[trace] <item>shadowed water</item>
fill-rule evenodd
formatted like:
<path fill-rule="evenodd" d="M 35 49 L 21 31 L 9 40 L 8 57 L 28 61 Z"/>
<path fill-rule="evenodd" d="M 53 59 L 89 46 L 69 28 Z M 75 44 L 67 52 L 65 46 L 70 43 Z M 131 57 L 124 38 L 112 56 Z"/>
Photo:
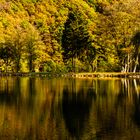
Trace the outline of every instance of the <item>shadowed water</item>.
<path fill-rule="evenodd" d="M 31 78 L 1 77 L 0 84 L 0 140 L 138 140 L 140 137 L 140 95 L 139 97 L 140 89 L 140 79 L 87 79 L 55 79 Z"/>

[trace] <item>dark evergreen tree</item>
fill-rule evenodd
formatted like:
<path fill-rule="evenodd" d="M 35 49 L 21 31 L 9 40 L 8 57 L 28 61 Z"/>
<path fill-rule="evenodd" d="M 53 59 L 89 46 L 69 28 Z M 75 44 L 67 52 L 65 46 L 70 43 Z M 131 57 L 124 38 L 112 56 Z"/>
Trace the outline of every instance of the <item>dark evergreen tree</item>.
<path fill-rule="evenodd" d="M 86 52 L 86 56 L 89 51 L 87 50 L 90 48 L 88 48 L 91 44 L 91 42 L 89 34 L 86 27 L 86 21 L 79 16 L 81 14 L 79 14 L 75 12 L 70 12 L 68 16 L 68 19 L 65 24 L 65 30 L 63 32 L 62 41 L 63 55 L 64 61 L 71 59 L 72 63 L 73 71 L 75 66 L 74 59 L 76 59 L 76 58 L 80 60 L 80 59 L 83 60 L 82 57 L 83 59 L 82 55 L 85 54 L 85 50 L 87 53 Z"/>

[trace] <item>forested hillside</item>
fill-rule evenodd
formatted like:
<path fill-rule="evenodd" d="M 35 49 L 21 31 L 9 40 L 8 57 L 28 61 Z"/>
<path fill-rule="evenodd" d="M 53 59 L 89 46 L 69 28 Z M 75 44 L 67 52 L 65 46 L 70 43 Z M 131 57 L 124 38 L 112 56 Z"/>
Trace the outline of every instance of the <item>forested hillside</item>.
<path fill-rule="evenodd" d="M 0 0 L 0 71 L 24 72 L 32 71 L 51 72 L 79 72 L 110 71 L 135 72 L 140 71 L 140 4 L 139 0 Z"/>

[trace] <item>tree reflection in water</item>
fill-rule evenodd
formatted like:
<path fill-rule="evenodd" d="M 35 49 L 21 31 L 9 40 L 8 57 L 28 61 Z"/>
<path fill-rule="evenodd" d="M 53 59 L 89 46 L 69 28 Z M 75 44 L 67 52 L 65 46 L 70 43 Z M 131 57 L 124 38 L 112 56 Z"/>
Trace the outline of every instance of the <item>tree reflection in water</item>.
<path fill-rule="evenodd" d="M 67 128 L 71 136 L 76 138 L 79 139 L 82 135 L 84 131 L 86 125 L 87 125 L 89 117 L 90 109 L 92 105 L 93 97 L 94 94 L 93 91 L 89 91 L 88 89 L 87 93 L 83 93 L 85 92 L 81 89 L 78 93 L 73 92 L 71 93 L 68 92 L 68 89 L 64 89 L 63 94 L 62 104 L 63 110 L 63 115 L 66 125 Z"/>
<path fill-rule="evenodd" d="M 0 115 L 1 113 L 0 122 L 0 139 L 4 140 L 7 139 L 11 140 L 18 139 L 25 140 L 23 139 L 34 140 L 76 140 L 90 140 L 94 139 L 105 140 L 109 140 L 140 139 L 140 99 L 139 95 L 140 91 L 140 79 L 93 79 L 89 80 L 79 79 L 53 79 L 49 80 L 40 78 L 18 78 L 14 77 L 8 78 L 5 77 L 0 79 Z"/>
<path fill-rule="evenodd" d="M 134 112 L 132 117 L 134 122 L 138 127 L 140 130 L 140 97 L 139 93 L 140 95 L 139 89 L 140 87 L 137 86 L 140 85 L 140 81 L 135 79 L 133 79 L 134 87 L 135 90 L 133 91 L 134 97 L 133 95 L 134 105 Z"/>
<path fill-rule="evenodd" d="M 4 81 L 2 83 L 1 81 L 0 96 L 0 104 L 5 104 L 9 106 L 11 106 L 15 104 L 15 105 L 18 104 L 18 101 L 20 97 L 21 92 L 20 94 L 20 78 L 14 78 L 16 79 L 12 78 L 14 79 L 9 78 L 5 78 L 0 80 Z M 3 85 L 1 84 L 4 83 Z"/>

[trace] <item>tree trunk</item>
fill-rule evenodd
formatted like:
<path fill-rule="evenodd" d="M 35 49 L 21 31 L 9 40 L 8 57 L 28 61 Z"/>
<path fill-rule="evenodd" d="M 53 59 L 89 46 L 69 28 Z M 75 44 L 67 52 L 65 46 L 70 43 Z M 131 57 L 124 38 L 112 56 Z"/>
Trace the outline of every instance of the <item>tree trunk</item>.
<path fill-rule="evenodd" d="M 33 62 L 32 55 L 30 55 L 28 59 L 29 59 L 29 71 L 32 72 L 34 71 L 33 66 Z"/>
<path fill-rule="evenodd" d="M 129 72 L 130 66 L 130 56 L 128 52 L 127 61 L 127 72 Z"/>
<path fill-rule="evenodd" d="M 90 65 L 93 73 L 94 69 L 93 64 L 91 62 Z"/>
<path fill-rule="evenodd" d="M 137 55 L 134 67 L 133 72 L 134 73 L 135 73 L 137 68 L 138 62 L 138 55 Z"/>
<path fill-rule="evenodd" d="M 125 61 L 124 72 L 127 72 L 127 63 Z"/>

